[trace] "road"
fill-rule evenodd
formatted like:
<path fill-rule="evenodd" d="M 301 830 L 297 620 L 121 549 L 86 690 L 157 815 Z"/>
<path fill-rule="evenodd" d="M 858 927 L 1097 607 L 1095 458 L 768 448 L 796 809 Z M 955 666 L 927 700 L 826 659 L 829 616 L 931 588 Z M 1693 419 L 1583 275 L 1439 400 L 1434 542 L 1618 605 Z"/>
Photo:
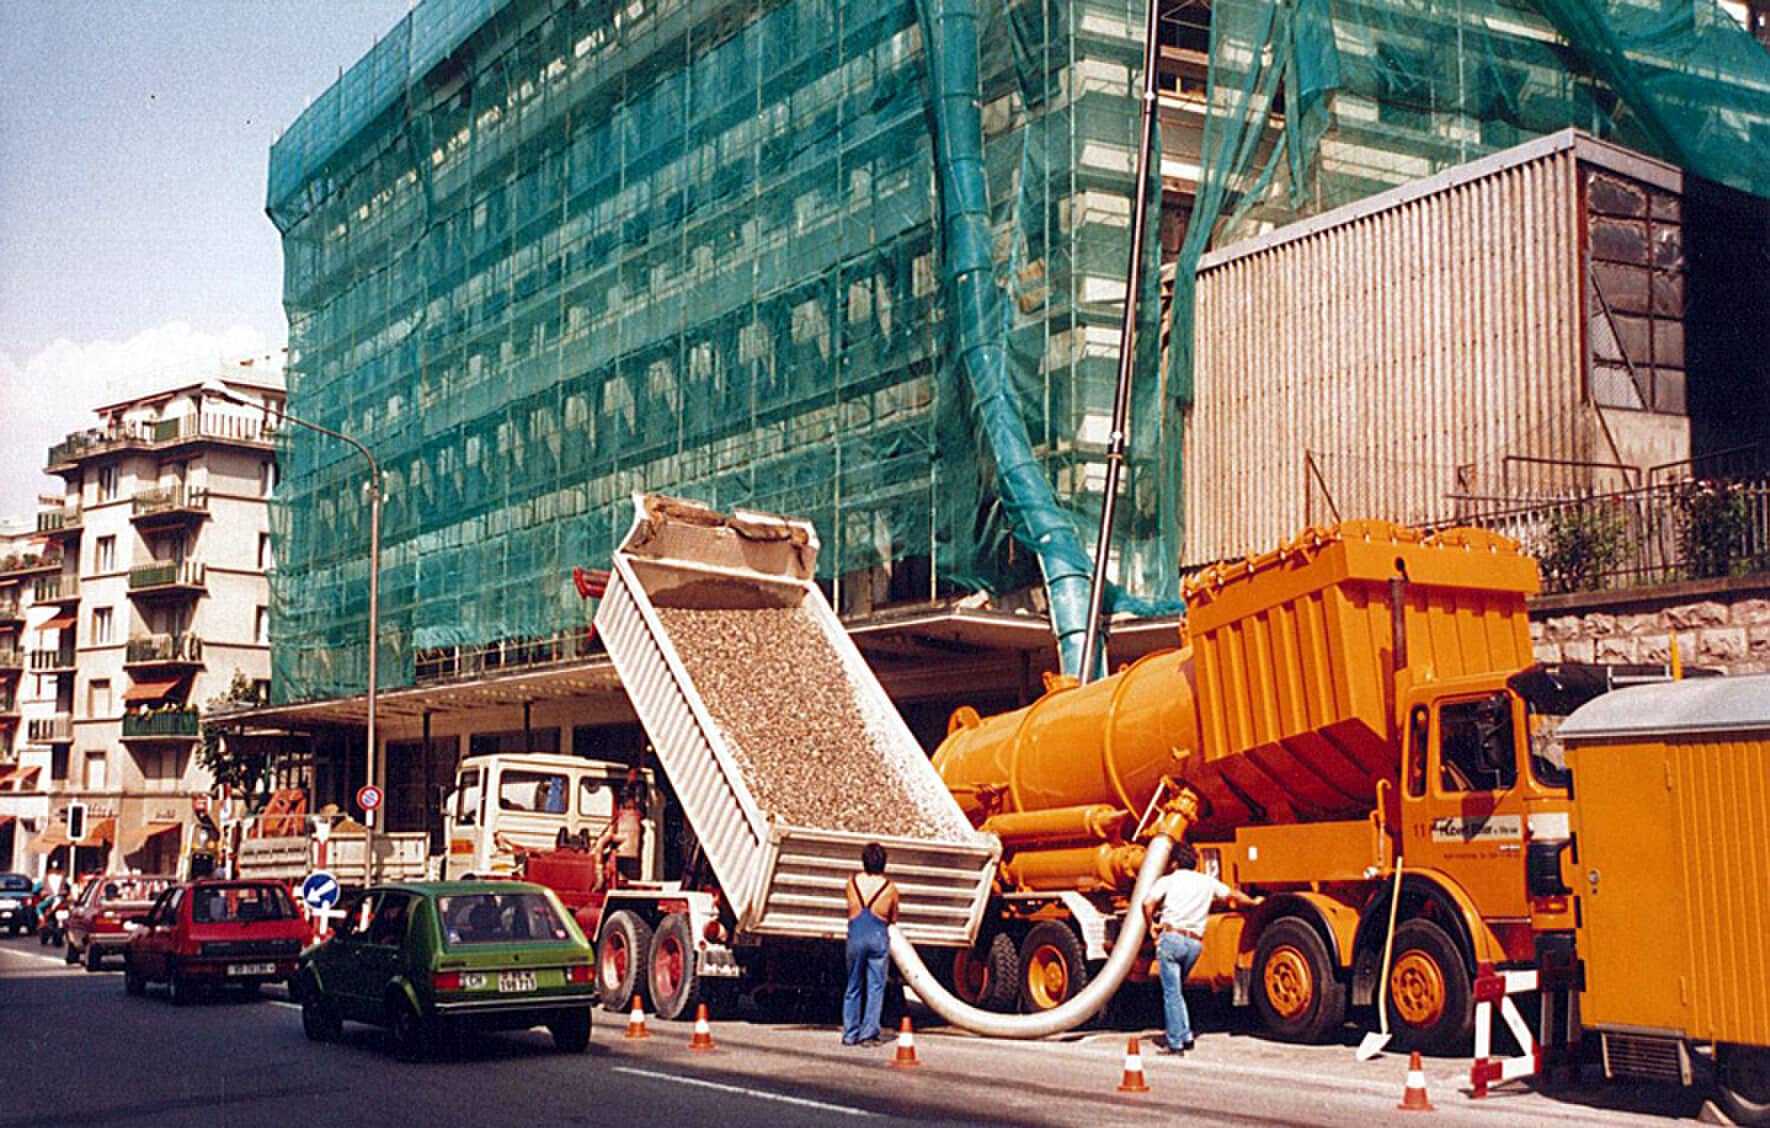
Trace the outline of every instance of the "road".
<path fill-rule="evenodd" d="M 302 1122 L 407 1128 L 417 1124 L 765 1124 L 773 1128 L 855 1122 L 1029 1125 L 1139 1125 L 1180 1120 L 1219 1125 L 1415 1123 L 1419 1115 L 1397 1112 L 1407 1062 L 1396 1055 L 1357 1064 L 1349 1047 L 1287 1047 L 1223 1028 L 1224 1016 L 1207 1016 L 1198 1051 L 1182 1060 L 1146 1053 L 1147 1094 L 1119 1093 L 1126 1033 L 1097 1031 L 1047 1043 L 1011 1043 L 937 1030 L 918 1032 L 919 1069 L 892 1069 L 893 1048 L 845 1049 L 829 1027 L 738 1020 L 714 1024 L 715 1052 L 690 1052 L 688 1024 L 651 1021 L 652 1039 L 625 1040 L 623 1019 L 601 1013 L 588 1054 L 558 1055 L 544 1031 L 477 1038 L 435 1062 L 404 1066 L 386 1055 L 379 1031 L 350 1024 L 339 1044 L 306 1042 L 296 1008 L 272 990 L 256 1001 L 228 997 L 174 1009 L 157 988 L 140 1000 L 125 996 L 118 970 L 87 974 L 29 940 L 0 940 L 0 1126 L 203 1126 Z M 1596 1078 L 1546 1094 L 1516 1088 L 1477 1102 L 1465 1095 L 1467 1064 L 1447 1059 L 1427 1063 L 1428 1087 L 1437 1123 L 1500 1126 L 1544 1124 L 1671 1126 L 1696 1113 L 1699 1102 L 1676 1090 L 1608 1085 Z"/>

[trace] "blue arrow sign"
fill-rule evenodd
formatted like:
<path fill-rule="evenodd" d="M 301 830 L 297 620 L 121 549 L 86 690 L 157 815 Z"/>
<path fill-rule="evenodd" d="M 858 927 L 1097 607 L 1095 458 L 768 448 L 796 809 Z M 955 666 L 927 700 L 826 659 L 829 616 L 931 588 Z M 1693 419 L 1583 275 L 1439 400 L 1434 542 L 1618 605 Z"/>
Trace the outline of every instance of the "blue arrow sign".
<path fill-rule="evenodd" d="M 338 880 L 331 874 L 325 871 L 315 871 L 304 880 L 300 889 L 301 900 L 311 910 L 329 909 L 338 901 L 341 891 Z"/>

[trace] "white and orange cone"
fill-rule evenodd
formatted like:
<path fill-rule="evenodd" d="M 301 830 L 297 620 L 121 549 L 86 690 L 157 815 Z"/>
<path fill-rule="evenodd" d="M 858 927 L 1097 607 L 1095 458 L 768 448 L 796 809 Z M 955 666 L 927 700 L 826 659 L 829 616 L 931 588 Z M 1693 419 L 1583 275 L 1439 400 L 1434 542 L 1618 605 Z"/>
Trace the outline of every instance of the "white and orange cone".
<path fill-rule="evenodd" d="M 901 1018 L 900 1030 L 896 1042 L 896 1054 L 890 1064 L 895 1067 L 915 1067 L 920 1065 L 917 1055 L 911 1020 L 907 1015 Z"/>
<path fill-rule="evenodd" d="M 1124 1060 L 1123 1077 L 1117 1089 L 1121 1092 L 1148 1092 L 1149 1088 L 1145 1081 L 1139 1037 L 1132 1036 L 1129 1041 Z"/>
<path fill-rule="evenodd" d="M 1404 1111 L 1435 1111 L 1435 1106 L 1430 1102 L 1427 1092 L 1421 1055 L 1417 1050 L 1411 1053 L 1403 1099 L 1397 1108 Z"/>
<path fill-rule="evenodd" d="M 628 1039 L 644 1039 L 650 1037 L 646 1024 L 645 1013 L 640 995 L 636 992 L 633 997 L 627 1028 L 624 1037 Z"/>
<path fill-rule="evenodd" d="M 698 1051 L 711 1051 L 716 1049 L 711 1034 L 707 1005 L 703 1003 L 698 1005 L 693 1032 L 689 1048 Z"/>

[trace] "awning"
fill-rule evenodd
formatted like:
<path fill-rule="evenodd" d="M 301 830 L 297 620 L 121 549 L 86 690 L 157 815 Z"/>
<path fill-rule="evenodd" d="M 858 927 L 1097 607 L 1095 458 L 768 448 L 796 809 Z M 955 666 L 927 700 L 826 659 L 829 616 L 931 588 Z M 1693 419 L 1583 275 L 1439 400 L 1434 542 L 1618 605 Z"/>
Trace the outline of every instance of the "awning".
<path fill-rule="evenodd" d="M 24 791 L 33 784 L 41 769 L 41 765 L 19 766 L 0 776 L 0 792 L 9 792 L 16 793 Z"/>
<path fill-rule="evenodd" d="M 115 828 L 116 820 L 113 816 L 89 822 L 85 837 L 78 845 L 88 847 L 111 843 L 115 837 Z"/>
<path fill-rule="evenodd" d="M 58 848 L 69 844 L 64 825 L 60 823 L 52 823 L 49 827 L 31 841 L 27 847 L 30 852 L 40 854 L 48 853 Z"/>
<path fill-rule="evenodd" d="M 16 816 L 9 814 L 0 814 L 0 829 L 13 822 Z"/>
<path fill-rule="evenodd" d="M 124 703 L 129 704 L 161 701 L 182 683 L 182 678 L 138 680 L 124 693 Z"/>
<path fill-rule="evenodd" d="M 46 630 L 64 630 L 74 627 L 76 623 L 76 614 L 69 613 L 55 616 L 41 624 L 39 629 Z"/>
<path fill-rule="evenodd" d="M 174 822 L 152 822 L 136 827 L 126 829 L 120 837 L 119 846 L 120 852 L 126 856 L 132 854 L 143 847 L 152 839 L 162 835 L 176 833 L 182 830 L 182 823 Z"/>

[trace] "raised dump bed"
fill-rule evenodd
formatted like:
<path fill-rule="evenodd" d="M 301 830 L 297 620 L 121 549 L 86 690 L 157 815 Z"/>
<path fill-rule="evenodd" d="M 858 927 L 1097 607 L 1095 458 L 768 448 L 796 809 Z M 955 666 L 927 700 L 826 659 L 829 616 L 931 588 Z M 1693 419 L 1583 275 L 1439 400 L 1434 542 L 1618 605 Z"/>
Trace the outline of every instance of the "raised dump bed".
<path fill-rule="evenodd" d="M 972 942 L 989 894 L 998 847 L 971 827 L 814 582 L 819 542 L 809 522 L 741 512 L 726 517 L 696 503 L 640 496 L 634 525 L 614 556 L 611 576 L 595 623 L 743 933 L 833 939 L 846 935 L 845 882 L 869 840 L 886 845 L 903 900 L 901 927 L 917 943 L 959 945 Z"/>

